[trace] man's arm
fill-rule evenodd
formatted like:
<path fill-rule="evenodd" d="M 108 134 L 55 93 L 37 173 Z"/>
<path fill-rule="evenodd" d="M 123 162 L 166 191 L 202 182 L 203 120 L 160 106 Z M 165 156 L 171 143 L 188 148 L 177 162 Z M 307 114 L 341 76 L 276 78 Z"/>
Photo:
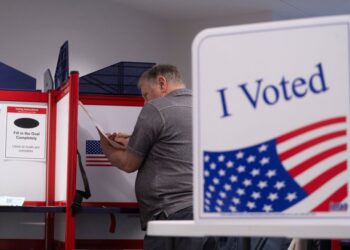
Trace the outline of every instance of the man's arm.
<path fill-rule="evenodd" d="M 101 146 L 103 151 L 112 164 L 126 172 L 133 172 L 139 169 L 144 159 L 158 139 L 160 132 L 164 128 L 164 123 L 159 111 L 152 105 L 146 104 L 142 109 L 138 118 L 133 132 L 131 136 L 123 133 L 119 133 L 107 134 L 108 138 L 119 143 L 120 144 L 125 146 L 117 149 L 112 147 L 109 143 L 101 138 Z"/>
<path fill-rule="evenodd" d="M 140 156 L 131 152 L 125 148 L 126 149 L 117 149 L 113 147 L 105 140 L 101 140 L 101 147 L 103 152 L 107 157 L 112 164 L 122 170 L 128 173 L 134 172 L 134 171 L 138 170 L 141 165 L 143 158 Z M 127 140 L 125 140 L 124 145 L 127 146 Z"/>

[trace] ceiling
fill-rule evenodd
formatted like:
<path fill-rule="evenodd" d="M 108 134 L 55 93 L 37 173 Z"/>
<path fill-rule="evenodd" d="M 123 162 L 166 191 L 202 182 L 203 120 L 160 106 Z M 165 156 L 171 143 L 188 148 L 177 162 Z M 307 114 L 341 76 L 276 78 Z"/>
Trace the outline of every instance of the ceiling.
<path fill-rule="evenodd" d="M 350 14 L 350 0 L 112 0 L 118 3 L 147 13 L 162 19 L 170 21 L 193 20 L 198 20 L 202 19 L 226 17 L 234 15 L 238 16 L 268 11 L 278 18 L 292 18 L 343 14 Z"/>

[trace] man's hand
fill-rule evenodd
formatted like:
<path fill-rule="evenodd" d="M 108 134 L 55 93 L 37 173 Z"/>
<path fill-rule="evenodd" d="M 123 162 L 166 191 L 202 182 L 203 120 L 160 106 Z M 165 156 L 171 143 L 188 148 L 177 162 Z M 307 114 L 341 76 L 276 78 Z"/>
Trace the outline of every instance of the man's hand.
<path fill-rule="evenodd" d="M 122 170 L 129 173 L 136 171 L 140 166 L 142 162 L 143 158 L 135 154 L 130 153 L 127 149 L 127 147 L 129 140 L 129 135 L 122 133 L 115 133 L 111 134 L 106 134 L 109 140 L 116 142 L 121 146 L 116 147 L 112 146 L 110 142 L 105 137 L 101 136 L 100 144 L 101 144 L 102 151 L 107 157 L 112 164 Z"/>
<path fill-rule="evenodd" d="M 114 152 L 119 149 L 117 149 L 110 144 L 110 143 L 105 137 L 101 136 L 100 137 L 100 142 L 101 148 L 103 153 L 108 157 Z M 125 150 L 124 148 L 123 150 Z"/>
<path fill-rule="evenodd" d="M 113 133 L 111 134 L 107 134 L 108 138 L 113 141 L 117 142 L 118 144 L 123 145 L 126 149 L 129 141 L 129 139 L 130 135 L 125 133 Z"/>

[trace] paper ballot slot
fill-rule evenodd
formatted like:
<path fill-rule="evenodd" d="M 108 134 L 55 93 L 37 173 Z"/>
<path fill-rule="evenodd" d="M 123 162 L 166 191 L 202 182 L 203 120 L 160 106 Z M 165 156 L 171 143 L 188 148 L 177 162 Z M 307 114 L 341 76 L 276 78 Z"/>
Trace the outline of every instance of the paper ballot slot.
<path fill-rule="evenodd" d="M 177 234 L 228 235 L 284 236 L 302 238 L 347 238 L 350 227 L 349 186 L 349 120 L 350 116 L 349 59 L 349 32 L 350 16 L 340 16 L 216 28 L 203 31 L 195 38 L 192 49 L 194 104 L 193 110 L 194 162 L 194 207 L 195 223 L 176 229 Z M 148 225 L 154 235 L 157 224 L 157 234 L 164 235 L 168 229 L 155 222 Z"/>

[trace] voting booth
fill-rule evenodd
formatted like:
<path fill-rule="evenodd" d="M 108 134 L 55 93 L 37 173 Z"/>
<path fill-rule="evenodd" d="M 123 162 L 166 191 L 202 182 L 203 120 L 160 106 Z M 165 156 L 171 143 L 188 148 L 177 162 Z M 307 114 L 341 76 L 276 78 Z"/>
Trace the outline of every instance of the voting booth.
<path fill-rule="evenodd" d="M 57 90 L 58 92 L 54 111 L 56 115 L 55 132 L 56 137 L 55 160 L 55 205 L 66 207 L 66 214 L 56 214 L 54 222 L 54 237 L 55 247 L 63 249 L 84 249 L 96 246 L 110 248 L 131 248 L 138 249 L 142 248 L 144 234 L 141 230 L 139 224 L 138 207 L 134 193 L 134 185 L 136 173 L 128 174 L 121 171 L 116 167 L 111 165 L 101 150 L 98 133 L 94 121 L 98 123 L 105 132 L 113 132 L 122 131 L 131 134 L 138 115 L 143 105 L 143 99 L 139 97 L 124 97 L 93 95 L 78 95 L 79 91 L 78 77 L 76 74 L 74 85 L 68 83 Z M 82 200 L 81 207 L 72 214 L 72 205 L 75 199 L 77 190 L 85 190 L 82 174 L 78 169 L 77 150 L 80 154 L 91 192 L 91 197 Z M 89 117 L 93 117 L 94 122 Z"/>
<path fill-rule="evenodd" d="M 140 96 L 132 96 L 100 95 L 96 93 L 82 94 L 80 86 L 79 72 L 74 71 L 69 74 L 68 40 L 60 48 L 54 82 L 49 69 L 44 74 L 44 93 L 35 90 L 35 79 L 0 62 L 1 84 L 5 89 L 12 88 L 18 90 L 0 90 L 0 133 L 2 140 L 0 144 L 0 220 L 7 223 L 0 223 L 0 249 L 30 248 L 35 249 L 83 249 L 101 247 L 122 249 L 127 248 L 142 249 L 144 235 L 139 226 L 139 212 L 134 191 L 136 173 L 126 174 L 110 163 L 103 153 L 100 146 L 100 137 L 96 129 L 96 124 L 106 132 L 122 132 L 131 134 L 144 101 Z M 109 83 L 111 88 L 117 87 L 126 91 L 118 94 L 138 93 L 137 82 L 139 75 L 153 64 L 132 62 L 118 63 L 117 78 L 103 78 L 97 83 L 101 85 Z M 115 75 L 114 68 L 109 72 Z"/>
<path fill-rule="evenodd" d="M 100 137 L 96 129 L 96 122 L 107 132 L 123 132 L 131 134 L 144 101 L 140 96 L 118 96 L 91 94 L 79 95 L 80 91 L 79 73 L 75 71 L 69 72 L 68 40 L 61 47 L 56 68 L 54 84 L 50 71 L 46 71 L 44 77 L 44 93 L 35 90 L 35 79 L 0 62 L 2 89 L 12 88 L 18 90 L 0 90 L 0 159 L 0 220 L 5 223 L 0 223 L 0 249 L 63 249 L 67 250 L 95 248 L 142 249 L 144 235 L 139 226 L 139 212 L 134 191 L 136 173 L 126 174 L 111 164 L 102 152 L 100 145 Z M 116 84 L 122 89 L 125 80 L 125 92 L 131 89 L 136 93 L 138 76 L 147 68 L 154 64 L 130 63 L 120 63 L 118 82 L 108 82 L 114 88 Z"/>
<path fill-rule="evenodd" d="M 44 246 L 53 247 L 54 241 L 60 241 L 66 245 L 65 249 L 73 249 L 68 245 L 74 243 L 74 219 L 71 214 L 70 207 L 75 191 L 75 171 L 77 140 L 77 112 L 78 90 L 78 72 L 72 72 L 68 81 L 60 89 L 47 93 L 28 91 L 0 91 L 1 109 L 1 130 L 3 141 L 3 147 L 1 147 L 1 195 L 10 196 L 9 200 L 24 199 L 16 204 L 9 202 L 10 207 L 2 206 L 0 211 L 9 213 L 8 218 L 14 212 L 22 214 L 15 217 L 22 221 L 12 221 L 15 227 L 22 227 L 20 238 L 29 239 L 12 247 L 19 247 L 24 246 L 41 248 Z M 60 216 L 64 226 L 54 231 L 54 225 L 60 225 L 54 221 L 59 220 Z M 27 217 L 27 213 L 35 213 L 34 222 Z M 11 241 L 0 243 L 11 248 Z M 58 213 L 55 219 L 53 213 Z M 7 215 L 1 212 L 1 216 Z"/>
<path fill-rule="evenodd" d="M 350 174 L 348 164 L 350 155 L 348 150 L 349 138 L 350 91 L 349 72 L 349 16 L 340 16 L 207 29 L 198 34 L 193 43 L 192 56 L 194 103 L 193 109 L 194 167 L 194 221 L 152 222 L 148 223 L 148 235 L 197 236 L 210 235 L 233 236 L 262 236 L 298 238 L 348 238 L 350 229 L 349 188 Z"/>
<path fill-rule="evenodd" d="M 143 105 L 144 101 L 142 97 L 134 96 L 120 96 L 90 95 L 79 95 L 80 102 L 83 106 L 79 105 L 78 116 L 78 149 L 82 157 L 82 162 L 84 166 L 89 183 L 91 193 L 91 197 L 82 203 L 83 209 L 82 213 L 76 216 L 77 228 L 76 237 L 78 245 L 88 248 L 92 248 L 96 246 L 108 248 L 135 249 L 142 249 L 144 233 L 140 227 L 140 221 L 138 207 L 136 200 L 134 188 L 136 173 L 126 173 L 111 164 L 103 153 L 100 146 L 100 137 L 95 125 L 99 125 L 105 133 L 122 132 L 131 134 L 135 125 L 139 113 Z M 83 179 L 79 173 L 77 175 L 77 189 L 84 190 Z"/>
<path fill-rule="evenodd" d="M 127 207 L 137 207 L 134 186 L 136 176 L 136 172 L 130 174 L 122 171 L 111 164 L 103 153 L 100 146 L 100 137 L 94 123 L 90 119 L 87 113 L 79 106 L 78 143 L 78 148 L 85 166 L 91 190 L 91 196 L 87 201 L 89 205 L 93 205 Z M 81 95 L 80 100 L 84 107 L 98 124 L 101 126 L 106 133 L 121 132 L 132 134 L 139 113 L 143 105 L 143 99 L 140 97 L 134 97 L 87 95 Z M 83 188 L 82 178 L 78 179 L 78 187 Z"/>
<path fill-rule="evenodd" d="M 2 204 L 6 204 L 21 205 L 24 201 L 24 206 L 28 206 L 41 208 L 46 205 L 46 181 L 47 167 L 46 163 L 47 155 L 46 138 L 47 140 L 48 99 L 47 95 L 42 93 L 20 91 L 0 90 L 0 136 L 1 140 L 0 145 L 0 195 Z M 45 235 L 45 231 L 43 227 L 39 227 L 31 223 L 34 219 L 38 224 L 46 222 L 43 214 L 37 214 L 29 215 L 25 213 L 19 213 L 15 214 L 4 211 L 0 216 L 1 225 L 0 228 L 0 247 L 4 246 L 5 241 L 14 236 L 10 234 L 19 227 L 21 228 L 20 237 L 30 240 L 36 244 L 39 241 L 44 241 Z M 16 200 L 11 197 L 18 197 Z"/>
<path fill-rule="evenodd" d="M 81 109 L 81 104 L 107 132 L 120 131 L 131 133 L 143 103 L 142 97 L 125 97 L 85 95 L 79 96 L 79 72 L 72 72 L 68 80 L 57 89 L 47 93 L 19 91 L 0 91 L 1 138 L 3 138 L 1 150 L 0 187 L 1 195 L 24 200 L 23 205 L 0 207 L 2 221 L 7 221 L 15 228 L 9 231 L 1 227 L 0 231 L 5 240 L 0 239 L 0 249 L 27 247 L 35 249 L 84 249 L 97 246 L 141 249 L 144 232 L 140 230 L 138 211 L 134 190 L 135 174 L 126 174 L 110 164 L 102 152 L 99 143 L 99 136 L 93 123 Z M 80 208 L 74 212 L 71 206 L 75 202 L 76 190 L 84 190 L 84 185 L 78 167 L 77 150 L 80 153 L 86 174 L 90 182 L 91 198 L 83 201 Z M 24 240 L 13 242 L 11 232 L 21 227 L 21 234 L 16 236 Z"/>

